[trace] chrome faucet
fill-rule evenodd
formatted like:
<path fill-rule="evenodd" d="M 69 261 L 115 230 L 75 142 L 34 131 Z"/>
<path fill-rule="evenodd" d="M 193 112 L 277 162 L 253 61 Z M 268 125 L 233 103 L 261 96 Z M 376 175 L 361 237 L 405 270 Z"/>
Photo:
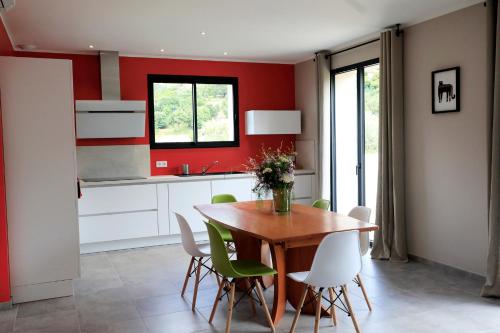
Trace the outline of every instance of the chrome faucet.
<path fill-rule="evenodd" d="M 210 169 L 214 166 L 218 164 L 220 162 L 218 161 L 213 161 L 213 162 L 206 166 L 202 166 L 202 175 L 205 175 L 208 171 Z"/>

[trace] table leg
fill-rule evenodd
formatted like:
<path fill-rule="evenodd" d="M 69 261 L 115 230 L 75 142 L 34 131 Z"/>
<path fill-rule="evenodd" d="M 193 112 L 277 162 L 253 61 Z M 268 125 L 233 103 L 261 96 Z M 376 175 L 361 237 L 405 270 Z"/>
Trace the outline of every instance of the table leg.
<path fill-rule="evenodd" d="M 285 248 L 280 244 L 271 244 L 271 251 L 274 269 L 278 272 L 274 278 L 274 296 L 273 307 L 271 315 L 274 325 L 278 325 L 277 324 L 285 313 L 286 302 L 287 298 L 286 291 L 286 277 Z"/>
<path fill-rule="evenodd" d="M 273 267 L 271 252 L 269 243 L 265 241 L 262 241 L 261 248 L 261 262 L 267 266 L 269 267 Z M 274 276 L 263 276 L 262 279 L 263 287 L 268 288 L 273 285 L 274 280 Z"/>

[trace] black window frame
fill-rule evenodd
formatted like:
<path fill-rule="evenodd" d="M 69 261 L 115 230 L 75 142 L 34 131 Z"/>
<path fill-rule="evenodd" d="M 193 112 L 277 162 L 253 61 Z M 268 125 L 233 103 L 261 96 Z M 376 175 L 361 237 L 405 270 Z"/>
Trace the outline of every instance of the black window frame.
<path fill-rule="evenodd" d="M 239 109 L 238 86 L 238 77 L 202 76 L 167 75 L 161 74 L 148 74 L 147 78 L 148 90 L 148 111 L 149 133 L 149 140 L 151 149 L 168 149 L 191 148 L 207 148 L 230 147 L 240 147 L 239 132 Z M 154 83 L 187 83 L 192 84 L 193 112 L 193 142 L 155 142 L 155 135 L 154 106 Z M 196 94 L 196 84 L 230 84 L 233 88 L 233 114 L 234 140 L 230 141 L 220 141 L 198 142 L 197 113 Z"/>

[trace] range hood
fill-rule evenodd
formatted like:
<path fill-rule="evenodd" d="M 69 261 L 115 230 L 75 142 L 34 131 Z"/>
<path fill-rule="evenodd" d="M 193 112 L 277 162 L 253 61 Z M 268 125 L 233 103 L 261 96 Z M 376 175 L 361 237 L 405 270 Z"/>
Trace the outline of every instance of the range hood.
<path fill-rule="evenodd" d="M 100 51 L 100 60 L 102 100 L 77 100 L 75 104 L 76 110 L 76 130 L 77 138 L 118 138 L 141 137 L 145 137 L 145 116 L 146 102 L 139 100 L 121 100 L 119 68 L 119 54 L 115 51 Z"/>

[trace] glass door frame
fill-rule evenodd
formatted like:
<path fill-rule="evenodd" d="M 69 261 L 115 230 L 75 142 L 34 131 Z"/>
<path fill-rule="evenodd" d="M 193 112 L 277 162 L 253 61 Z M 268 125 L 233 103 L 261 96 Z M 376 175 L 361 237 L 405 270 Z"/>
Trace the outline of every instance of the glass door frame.
<path fill-rule="evenodd" d="M 337 185 L 336 168 L 337 164 L 336 147 L 336 123 L 335 100 L 335 75 L 354 70 L 357 70 L 357 129 L 358 145 L 357 149 L 358 163 L 355 170 L 358 181 L 358 205 L 365 205 L 366 200 L 365 185 L 365 111 L 364 88 L 364 69 L 369 66 L 379 64 L 379 57 L 373 59 L 342 67 L 331 70 L 330 97 L 331 95 L 330 110 L 330 123 L 331 133 L 330 137 L 331 159 L 330 168 L 331 190 L 330 196 L 331 206 L 330 210 L 337 211 Z"/>

